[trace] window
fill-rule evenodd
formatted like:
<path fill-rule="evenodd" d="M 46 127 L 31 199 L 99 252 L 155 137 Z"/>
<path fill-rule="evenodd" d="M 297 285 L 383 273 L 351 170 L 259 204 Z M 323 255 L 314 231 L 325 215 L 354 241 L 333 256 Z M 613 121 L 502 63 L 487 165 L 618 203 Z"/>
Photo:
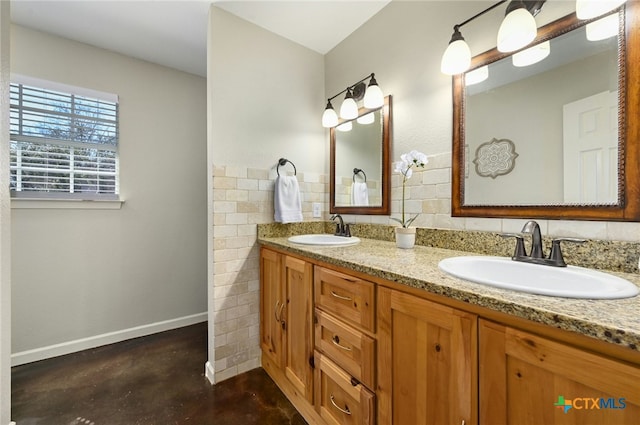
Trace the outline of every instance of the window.
<path fill-rule="evenodd" d="M 10 105 L 10 185 L 13 196 L 88 199 L 117 199 L 119 191 L 118 182 L 118 99 L 108 99 L 86 96 L 69 92 L 47 89 L 21 83 L 12 83 Z"/>

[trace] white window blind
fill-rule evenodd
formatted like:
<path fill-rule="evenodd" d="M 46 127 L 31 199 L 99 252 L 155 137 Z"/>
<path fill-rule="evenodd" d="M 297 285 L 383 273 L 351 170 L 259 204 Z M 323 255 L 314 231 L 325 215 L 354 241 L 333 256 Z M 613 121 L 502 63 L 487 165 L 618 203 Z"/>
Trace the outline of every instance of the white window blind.
<path fill-rule="evenodd" d="M 115 199 L 118 195 L 118 104 L 115 102 L 21 84 L 11 84 L 10 137 L 10 183 L 13 196 L 95 199 Z"/>

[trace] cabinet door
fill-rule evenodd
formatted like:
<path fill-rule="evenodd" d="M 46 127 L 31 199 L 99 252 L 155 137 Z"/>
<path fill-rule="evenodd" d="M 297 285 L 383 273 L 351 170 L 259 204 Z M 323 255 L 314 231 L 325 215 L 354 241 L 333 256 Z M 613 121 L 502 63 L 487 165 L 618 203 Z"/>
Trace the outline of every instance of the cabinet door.
<path fill-rule="evenodd" d="M 378 288 L 378 359 L 379 385 L 376 394 L 378 398 L 378 424 L 447 425 L 472 425 L 477 423 L 477 316 L 406 294 L 386 288 Z"/>
<path fill-rule="evenodd" d="M 283 329 L 284 319 L 282 315 L 285 307 L 285 301 L 284 286 L 282 285 L 281 262 L 280 255 L 270 250 L 262 249 L 260 260 L 260 288 L 261 292 L 260 303 L 260 323 L 261 345 L 262 352 L 278 367 L 282 368 L 284 364 L 284 350 Z"/>
<path fill-rule="evenodd" d="M 481 424 L 514 425 L 576 425 L 619 425 L 640 423 L 640 368 L 531 334 L 481 319 L 479 328 L 480 340 L 480 420 Z"/>
<path fill-rule="evenodd" d="M 286 296 L 286 305 L 283 311 L 286 346 L 285 367 L 285 374 L 301 396 L 311 402 L 313 401 L 313 370 L 311 365 L 313 354 L 313 329 L 312 276 L 313 270 L 311 264 L 295 258 L 283 256 L 284 283 Z"/>

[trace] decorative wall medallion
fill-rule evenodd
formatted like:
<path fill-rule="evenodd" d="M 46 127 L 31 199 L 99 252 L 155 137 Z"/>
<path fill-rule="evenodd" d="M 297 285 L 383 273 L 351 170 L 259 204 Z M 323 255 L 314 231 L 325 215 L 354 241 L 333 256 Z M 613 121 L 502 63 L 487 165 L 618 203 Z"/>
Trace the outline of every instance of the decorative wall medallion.
<path fill-rule="evenodd" d="M 477 174 L 483 177 L 490 177 L 494 179 L 498 176 L 507 174 L 511 172 L 515 166 L 515 158 L 519 157 L 515 150 L 515 146 L 513 142 L 507 139 L 502 139 L 498 140 L 494 138 L 489 142 L 484 143 L 479 146 L 476 151 L 476 156 L 473 162 L 475 166 Z"/>

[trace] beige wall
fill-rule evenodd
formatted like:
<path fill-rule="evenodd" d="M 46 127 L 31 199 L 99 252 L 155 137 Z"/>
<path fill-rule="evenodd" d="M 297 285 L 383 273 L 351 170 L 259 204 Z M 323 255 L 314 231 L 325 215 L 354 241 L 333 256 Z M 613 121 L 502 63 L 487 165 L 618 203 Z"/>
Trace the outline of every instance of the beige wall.
<path fill-rule="evenodd" d="M 480 218 L 452 218 L 450 210 L 450 196 L 452 113 L 451 79 L 439 71 L 441 57 L 451 36 L 453 24 L 462 22 L 493 2 L 475 1 L 393 1 L 325 56 L 325 93 L 329 96 L 364 75 L 373 71 L 384 93 L 393 95 L 393 161 L 398 160 L 401 154 L 415 148 L 430 156 L 426 171 L 411 178 L 407 209 L 413 213 L 422 213 L 415 224 L 422 227 L 513 232 L 521 229 L 524 220 Z M 603 239 L 640 241 L 640 223 L 633 223 L 539 220 L 544 232 L 549 234 Z M 475 55 L 495 46 L 495 37 L 505 9 L 498 8 L 463 27 L 462 32 Z M 575 3 L 571 1 L 548 2 L 536 19 L 539 27 L 574 10 Z M 392 212 L 396 217 L 400 209 L 400 179 L 396 174 L 392 180 Z M 386 217 L 357 216 L 356 221 L 395 224 Z"/>
<path fill-rule="evenodd" d="M 8 185 L 4 184 L 0 186 L 0 424 L 10 424 L 11 398 L 11 362 L 10 358 L 11 350 L 11 273 L 10 250 L 10 202 Z M 9 117 L 9 108 L 10 58 L 8 53 L 9 49 L 10 27 L 10 6 L 9 2 L 0 1 L 0 181 L 4 182 L 8 181 L 9 173 L 8 169 L 9 161 L 9 133 L 8 129 Z"/>
<path fill-rule="evenodd" d="M 12 72 L 119 95 L 120 109 L 120 189 L 125 203 L 118 210 L 82 209 L 12 209 L 13 323 L 13 354 L 36 349 L 36 354 L 46 356 L 51 345 L 62 344 L 74 348 L 85 348 L 78 341 L 91 344 L 147 333 L 206 319 L 206 122 L 206 79 L 22 27 L 12 26 Z"/>
<path fill-rule="evenodd" d="M 210 185 L 209 232 L 209 354 L 206 369 L 207 377 L 214 383 L 260 365 L 259 334 L 259 266 L 256 224 L 273 222 L 273 186 L 276 175 L 275 167 L 280 157 L 289 158 L 297 168 L 305 221 L 311 220 L 312 202 L 321 202 L 327 219 L 328 137 L 321 126 L 321 115 L 325 103 L 323 81 L 323 59 L 321 55 L 276 35 L 213 6 L 210 10 L 208 52 L 208 153 Z M 287 164 L 279 173 L 292 172 L 292 166 Z"/>

